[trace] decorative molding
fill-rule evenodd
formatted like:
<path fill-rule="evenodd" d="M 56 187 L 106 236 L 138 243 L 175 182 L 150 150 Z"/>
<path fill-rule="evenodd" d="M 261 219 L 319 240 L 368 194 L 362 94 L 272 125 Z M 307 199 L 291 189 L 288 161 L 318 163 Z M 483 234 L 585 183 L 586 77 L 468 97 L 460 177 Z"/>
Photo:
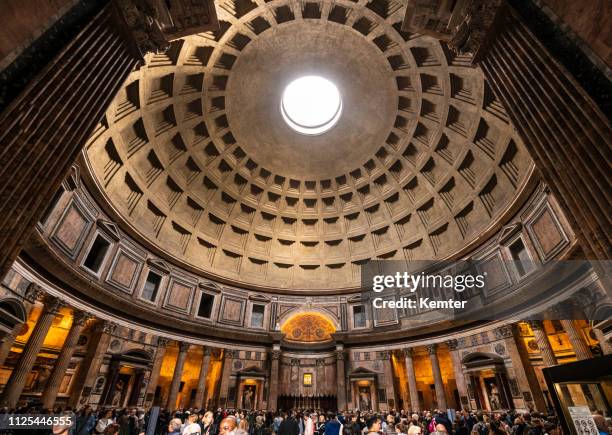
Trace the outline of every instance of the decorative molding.
<path fill-rule="evenodd" d="M 515 235 L 520 232 L 523 226 L 521 222 L 515 222 L 517 223 L 510 224 L 503 227 L 498 238 L 498 243 L 503 244 L 507 242 L 511 238 Z"/>
<path fill-rule="evenodd" d="M 504 325 L 494 330 L 495 338 L 499 340 L 500 339 L 511 338 L 513 335 L 512 330 L 512 326 L 510 325 Z"/>
<path fill-rule="evenodd" d="M 452 339 L 450 340 L 446 341 L 447 345 L 451 351 L 458 349 L 459 345 L 459 343 L 457 339 Z"/>
<path fill-rule="evenodd" d="M 170 341 L 168 338 L 159 336 L 161 337 L 157 337 L 156 344 L 157 347 L 160 348 L 166 348 Z"/>
<path fill-rule="evenodd" d="M 155 270 L 167 275 L 171 274 L 171 268 L 164 260 L 151 258 L 147 259 L 147 263 L 150 267 L 155 269 Z"/>
<path fill-rule="evenodd" d="M 100 228 L 115 241 L 119 241 L 121 239 L 121 235 L 119 230 L 116 224 L 110 221 L 102 219 L 98 219 L 97 222 L 98 227 Z"/>
<path fill-rule="evenodd" d="M 25 294 L 25 299 L 32 303 L 42 300 L 43 296 L 45 295 L 45 291 L 42 288 L 42 287 L 35 283 L 30 283 L 27 288 Z"/>

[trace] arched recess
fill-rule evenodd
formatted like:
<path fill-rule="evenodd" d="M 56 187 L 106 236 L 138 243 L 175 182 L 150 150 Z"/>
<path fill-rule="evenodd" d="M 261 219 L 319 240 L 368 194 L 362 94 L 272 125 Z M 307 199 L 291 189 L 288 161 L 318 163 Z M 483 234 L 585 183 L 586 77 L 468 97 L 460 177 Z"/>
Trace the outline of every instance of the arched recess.
<path fill-rule="evenodd" d="M 333 339 L 332 334 L 338 330 L 338 326 L 333 321 L 328 314 L 317 310 L 299 310 L 286 317 L 280 325 L 281 332 L 285 334 L 285 340 L 306 343 L 318 343 L 331 341 Z"/>
<path fill-rule="evenodd" d="M 507 409 L 511 409 L 514 407 L 513 396 L 510 386 L 504 359 L 498 355 L 484 352 L 475 352 L 467 355 L 461 360 L 464 367 L 470 389 L 473 391 L 475 403 L 477 409 L 485 409 L 492 411 Z"/>
<path fill-rule="evenodd" d="M 336 331 L 340 331 L 341 327 L 340 322 L 336 314 L 324 308 L 314 307 L 294 307 L 284 312 L 277 317 L 278 326 L 281 326 L 286 323 L 287 320 L 297 315 L 305 313 L 317 313 L 328 319 L 333 325 Z"/>
<path fill-rule="evenodd" d="M 26 322 L 27 316 L 26 308 L 22 302 L 13 298 L 9 298 L 0 300 L 0 330 L 9 333 L 18 325 Z"/>
<path fill-rule="evenodd" d="M 103 394 L 101 404 L 106 405 L 122 407 L 130 406 L 137 406 L 141 397 L 141 393 L 146 384 L 145 380 L 147 372 L 150 372 L 153 363 L 151 354 L 143 349 L 134 349 L 113 355 L 111 360 Z"/>

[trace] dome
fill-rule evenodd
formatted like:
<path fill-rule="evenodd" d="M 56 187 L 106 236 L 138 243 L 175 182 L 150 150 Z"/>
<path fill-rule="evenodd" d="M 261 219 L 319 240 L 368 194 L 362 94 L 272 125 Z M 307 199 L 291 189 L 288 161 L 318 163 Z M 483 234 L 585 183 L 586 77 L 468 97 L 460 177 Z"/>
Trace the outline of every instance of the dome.
<path fill-rule="evenodd" d="M 301 10 L 286 2 L 278 0 L 260 5 L 249 1 L 222 4 L 218 9 L 221 30 L 175 40 L 167 53 L 148 55 L 145 65 L 131 74 L 84 151 L 93 189 L 100 201 L 120 225 L 161 256 L 203 276 L 260 288 L 336 290 L 358 286 L 360 265 L 374 259 L 416 260 L 457 258 L 502 225 L 531 173 L 532 163 L 502 107 L 484 81 L 481 69 L 469 66 L 469 59 L 451 54 L 437 39 L 401 31 L 402 10 L 399 3 L 375 1 L 368 3 L 304 3 Z M 284 90 L 291 82 L 305 76 L 317 76 L 332 82 L 341 97 L 342 112 L 330 130 L 318 135 L 301 134 L 285 122 L 280 106 Z"/>

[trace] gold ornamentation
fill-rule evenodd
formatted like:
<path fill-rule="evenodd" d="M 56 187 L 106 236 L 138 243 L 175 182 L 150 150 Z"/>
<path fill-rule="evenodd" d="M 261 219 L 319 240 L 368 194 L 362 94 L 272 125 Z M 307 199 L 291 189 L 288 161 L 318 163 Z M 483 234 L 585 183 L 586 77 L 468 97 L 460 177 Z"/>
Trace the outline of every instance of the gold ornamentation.
<path fill-rule="evenodd" d="M 286 336 L 287 340 L 303 342 L 322 342 L 331 340 L 331 335 L 336 330 L 332 322 L 322 314 L 311 312 L 297 314 L 290 318 L 282 325 L 281 330 Z"/>

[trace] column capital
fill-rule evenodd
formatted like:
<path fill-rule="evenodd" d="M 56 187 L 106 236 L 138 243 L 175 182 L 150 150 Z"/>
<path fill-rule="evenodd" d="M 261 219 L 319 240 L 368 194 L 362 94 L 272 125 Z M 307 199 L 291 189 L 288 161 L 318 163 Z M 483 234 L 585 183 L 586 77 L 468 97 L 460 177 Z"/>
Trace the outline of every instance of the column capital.
<path fill-rule="evenodd" d="M 76 310 L 73 310 L 73 320 L 72 325 L 79 326 L 84 326 L 87 322 L 95 317 L 90 313 L 78 310 L 74 309 Z"/>
<path fill-rule="evenodd" d="M 533 331 L 537 329 L 540 330 L 544 330 L 543 324 L 543 320 L 539 320 L 535 319 L 537 320 L 528 320 L 526 321 Z"/>
<path fill-rule="evenodd" d="M 494 334 L 497 339 L 511 338 L 513 336 L 512 325 L 504 325 L 500 327 L 499 327 L 494 330 Z"/>
<path fill-rule="evenodd" d="M 426 346 L 427 350 L 430 355 L 437 355 L 437 347 L 438 347 L 437 343 L 433 343 Z"/>
<path fill-rule="evenodd" d="M 44 298 L 44 304 L 43 313 L 56 314 L 60 311 L 59 310 L 63 305 L 62 301 L 55 297 L 54 296 L 46 295 Z"/>
<path fill-rule="evenodd" d="M 272 350 L 271 352 L 271 356 L 272 360 L 279 360 L 281 356 L 281 351 L 279 350 Z"/>
<path fill-rule="evenodd" d="M 188 351 L 190 346 L 190 343 L 184 342 L 179 342 L 179 352 L 184 353 Z"/>
<path fill-rule="evenodd" d="M 164 348 L 168 345 L 169 341 L 167 338 L 160 336 L 158 336 L 157 339 L 157 347 L 164 347 Z"/>
<path fill-rule="evenodd" d="M 457 349 L 459 345 L 459 343 L 457 339 L 451 339 L 447 341 L 446 342 L 446 343 L 450 350 L 452 351 Z"/>
<path fill-rule="evenodd" d="M 380 351 L 380 356 L 382 360 L 387 360 L 391 358 L 392 352 L 391 350 Z"/>
<path fill-rule="evenodd" d="M 410 347 L 409 348 L 405 348 L 403 349 L 403 353 L 405 358 L 412 358 L 414 354 L 414 348 Z"/>
<path fill-rule="evenodd" d="M 34 302 L 42 300 L 45 294 L 45 292 L 42 287 L 35 283 L 30 283 L 27 288 L 24 296 L 29 302 L 34 303 Z"/>
<path fill-rule="evenodd" d="M 340 361 L 341 360 L 345 360 L 345 354 L 344 350 L 336 350 L 335 352 L 336 360 Z"/>
<path fill-rule="evenodd" d="M 212 352 L 212 350 L 211 348 L 207 346 L 203 346 L 203 355 L 206 356 L 210 356 Z"/>
<path fill-rule="evenodd" d="M 108 320 L 103 320 L 99 325 L 99 327 L 102 332 L 102 333 L 112 335 L 116 330 L 118 325 L 115 323 Z"/>

